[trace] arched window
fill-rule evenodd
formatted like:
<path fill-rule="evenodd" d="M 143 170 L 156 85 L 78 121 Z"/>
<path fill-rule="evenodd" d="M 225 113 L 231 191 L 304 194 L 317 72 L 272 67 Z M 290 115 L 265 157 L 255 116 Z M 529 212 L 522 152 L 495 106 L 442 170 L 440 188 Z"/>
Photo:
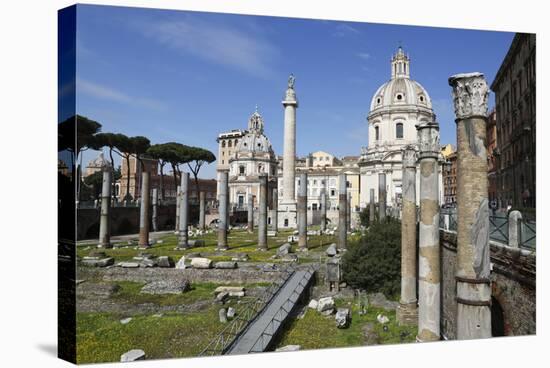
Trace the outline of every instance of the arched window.
<path fill-rule="evenodd" d="M 222 148 L 225 148 L 226 146 L 226 142 L 224 141 L 226 140 L 222 141 Z"/>
<path fill-rule="evenodd" d="M 403 138 L 403 123 L 397 123 L 396 126 L 396 138 L 401 139 Z"/>
<path fill-rule="evenodd" d="M 232 142 L 230 139 L 228 142 L 228 147 L 232 147 Z"/>
<path fill-rule="evenodd" d="M 375 128 L 375 140 L 379 141 L 378 140 L 380 139 L 379 128 L 377 125 Z"/>

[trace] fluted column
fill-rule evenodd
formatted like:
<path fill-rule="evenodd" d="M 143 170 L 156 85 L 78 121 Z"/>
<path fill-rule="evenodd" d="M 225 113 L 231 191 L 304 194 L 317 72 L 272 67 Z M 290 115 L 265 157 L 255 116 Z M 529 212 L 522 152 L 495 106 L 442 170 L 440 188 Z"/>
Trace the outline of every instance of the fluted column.
<path fill-rule="evenodd" d="M 440 255 L 439 232 L 439 192 L 438 167 L 439 143 L 439 128 L 437 123 L 431 122 L 417 125 L 419 139 L 420 193 L 419 249 L 419 307 L 418 330 L 417 341 L 434 341 L 440 339 Z"/>
<path fill-rule="evenodd" d="M 188 240 L 188 232 L 189 210 L 189 173 L 185 172 L 181 172 L 180 195 L 180 216 L 179 237 L 178 248 L 185 249 L 189 247 Z"/>
<path fill-rule="evenodd" d="M 307 183 L 308 179 L 307 177 L 307 173 L 301 173 L 300 178 L 297 207 L 298 215 L 298 245 L 300 250 L 307 250 Z"/>
<path fill-rule="evenodd" d="M 268 250 L 267 239 L 267 206 L 268 202 L 267 181 L 267 175 L 262 173 L 259 177 L 260 184 L 258 206 L 259 204 L 258 234 L 258 248 L 262 250 Z"/>
<path fill-rule="evenodd" d="M 140 225 L 138 246 L 142 248 L 146 248 L 150 246 L 149 241 L 149 228 L 150 194 L 150 174 L 148 170 L 144 169 L 142 173 L 141 191 L 140 210 Z"/>
<path fill-rule="evenodd" d="M 401 325 L 405 325 L 409 324 L 416 325 L 418 322 L 418 317 L 416 287 L 417 278 L 416 271 L 416 151 L 414 145 L 408 145 L 403 151 L 402 204 L 401 235 L 401 289 L 400 304 L 397 310 L 397 319 Z"/>
<path fill-rule="evenodd" d="M 227 250 L 228 248 L 227 240 L 228 218 L 228 214 L 229 210 L 228 205 L 228 171 L 224 170 L 218 172 L 219 196 L 218 198 L 219 202 L 218 237 L 218 249 L 223 250 Z"/>
<path fill-rule="evenodd" d="M 480 73 L 457 74 L 449 78 L 449 84 L 452 88 L 457 127 L 457 270 L 456 274 L 457 290 L 457 339 L 471 339 L 491 337 L 491 309 L 489 226 L 488 189 L 486 140 L 487 106 L 489 89 L 482 73 Z"/>
<path fill-rule="evenodd" d="M 385 219 L 386 215 L 386 174 L 385 172 L 381 172 L 378 176 L 379 176 L 378 185 L 379 183 L 378 190 L 379 212 L 379 221 L 383 221 Z"/>
<path fill-rule="evenodd" d="M 109 165 L 102 168 L 103 173 L 103 177 L 101 199 L 100 225 L 99 234 L 99 242 L 98 247 L 107 248 L 112 248 L 112 245 L 110 241 L 110 212 L 111 192 L 112 184 L 111 186 L 112 176 L 112 167 Z"/>
<path fill-rule="evenodd" d="M 345 249 L 347 245 L 347 221 L 346 217 L 347 213 L 347 193 L 346 178 L 346 174 L 339 174 L 339 211 L 338 234 L 338 243 L 337 245 L 339 249 Z"/>

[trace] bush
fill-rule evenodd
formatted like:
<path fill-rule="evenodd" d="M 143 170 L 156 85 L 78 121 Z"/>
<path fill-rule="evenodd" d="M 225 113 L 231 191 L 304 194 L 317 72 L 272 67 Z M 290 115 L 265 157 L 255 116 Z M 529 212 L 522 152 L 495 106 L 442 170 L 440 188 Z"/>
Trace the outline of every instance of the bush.
<path fill-rule="evenodd" d="M 350 244 L 348 250 L 344 255 L 342 261 L 343 279 L 351 286 L 358 289 L 363 289 L 370 293 L 373 292 L 382 292 L 388 297 L 394 297 L 400 293 L 401 244 L 401 227 L 400 221 L 388 217 L 385 221 L 372 224 L 366 234 L 356 244 Z"/>
<path fill-rule="evenodd" d="M 361 225 L 365 227 L 369 227 L 370 223 L 369 219 L 370 217 L 370 206 L 368 205 L 360 211 L 359 216 Z M 378 211 L 375 210 L 374 218 L 376 222 L 378 219 Z"/>

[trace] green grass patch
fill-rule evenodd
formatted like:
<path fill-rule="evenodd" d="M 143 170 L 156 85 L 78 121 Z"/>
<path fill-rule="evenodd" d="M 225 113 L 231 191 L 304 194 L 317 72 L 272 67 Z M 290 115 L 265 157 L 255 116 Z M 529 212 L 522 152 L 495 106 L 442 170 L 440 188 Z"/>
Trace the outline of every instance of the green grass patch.
<path fill-rule="evenodd" d="M 383 344 L 414 342 L 417 330 L 417 326 L 398 326 L 394 312 L 372 307 L 369 307 L 366 314 L 360 315 L 356 304 L 349 305 L 350 300 L 335 299 L 336 307 L 347 307 L 352 309 L 352 320 L 350 326 L 345 329 L 338 329 L 333 315 L 327 317 L 309 308 L 303 318 L 291 321 L 282 335 L 277 347 L 288 345 L 301 345 L 302 349 L 314 349 L 359 346 L 365 345 L 365 338 L 363 330 L 368 323 L 372 323 L 374 332 L 379 336 L 378 343 Z M 391 321 L 386 324 L 388 331 L 383 331 L 383 325 L 377 322 L 377 314 L 385 314 Z"/>

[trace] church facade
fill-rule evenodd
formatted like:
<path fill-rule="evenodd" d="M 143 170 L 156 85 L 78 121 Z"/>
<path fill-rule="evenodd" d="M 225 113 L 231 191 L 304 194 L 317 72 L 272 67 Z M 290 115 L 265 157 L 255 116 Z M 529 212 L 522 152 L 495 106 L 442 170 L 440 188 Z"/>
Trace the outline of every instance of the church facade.
<path fill-rule="evenodd" d="M 435 121 L 435 115 L 429 94 L 421 84 L 410 78 L 410 59 L 400 46 L 391 60 L 391 79 L 379 87 L 372 97 L 368 117 L 368 146 L 362 148 L 359 163 L 361 180 L 360 201 L 360 208 L 366 208 L 370 200 L 370 191 L 374 188 L 374 201 L 378 202 L 378 179 L 380 173 L 386 173 L 386 202 L 388 207 L 400 207 L 402 192 L 402 151 L 404 147 L 411 144 L 416 145 L 418 141 L 416 125 Z M 419 180 L 417 176 L 417 203 L 419 198 Z M 442 174 L 440 170 L 440 193 L 442 193 Z"/>

